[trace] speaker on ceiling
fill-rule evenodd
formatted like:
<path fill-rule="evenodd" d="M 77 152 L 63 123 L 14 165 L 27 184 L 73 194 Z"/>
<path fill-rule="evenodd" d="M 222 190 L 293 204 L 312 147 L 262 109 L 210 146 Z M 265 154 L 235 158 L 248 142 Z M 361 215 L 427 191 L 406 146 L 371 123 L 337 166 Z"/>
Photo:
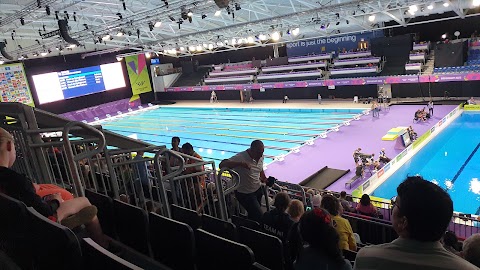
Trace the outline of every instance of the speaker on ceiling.
<path fill-rule="evenodd" d="M 78 46 L 81 44 L 76 40 L 71 37 L 68 32 L 68 24 L 67 20 L 63 19 L 62 20 L 58 20 L 58 23 L 61 37 L 68 43 L 77 45 Z"/>
<path fill-rule="evenodd" d="M 6 46 L 5 42 L 0 42 L 0 51 L 1 55 L 7 59 L 12 60 L 14 60 L 14 58 L 6 52 Z"/>
<path fill-rule="evenodd" d="M 216 5 L 220 8 L 225 8 L 229 5 L 230 1 L 231 0 L 215 0 Z"/>

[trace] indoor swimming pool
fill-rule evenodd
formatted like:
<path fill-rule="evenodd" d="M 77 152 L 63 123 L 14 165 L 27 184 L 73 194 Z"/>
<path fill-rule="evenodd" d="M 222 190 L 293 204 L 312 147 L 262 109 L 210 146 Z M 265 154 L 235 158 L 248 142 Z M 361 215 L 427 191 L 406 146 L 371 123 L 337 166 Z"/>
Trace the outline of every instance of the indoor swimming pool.
<path fill-rule="evenodd" d="M 135 138 L 157 145 L 164 145 L 171 147 L 171 137 L 178 136 L 181 140 L 181 144 L 189 142 L 204 159 L 218 162 L 248 148 L 252 140 L 259 139 L 265 143 L 265 164 L 272 162 L 275 158 L 286 154 L 330 129 L 341 126 L 362 114 L 363 109 L 279 109 L 223 108 L 196 108 L 160 107 L 153 110 L 148 110 L 119 118 L 115 118 L 100 122 L 105 129 Z"/>

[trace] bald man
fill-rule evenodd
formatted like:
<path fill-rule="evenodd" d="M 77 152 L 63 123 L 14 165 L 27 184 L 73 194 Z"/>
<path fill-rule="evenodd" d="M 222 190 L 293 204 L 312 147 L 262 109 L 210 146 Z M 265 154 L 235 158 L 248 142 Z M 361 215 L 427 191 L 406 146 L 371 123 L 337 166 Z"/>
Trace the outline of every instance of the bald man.
<path fill-rule="evenodd" d="M 33 207 L 38 212 L 44 216 L 57 221 L 71 229 L 84 223 L 91 238 L 104 247 L 108 247 L 108 243 L 107 238 L 103 235 L 96 213 L 96 208 L 90 204 L 87 198 L 83 197 L 75 198 L 65 202 L 59 194 L 51 195 L 46 202 L 41 197 L 37 195 L 32 181 L 24 175 L 18 173 L 10 169 L 13 165 L 16 159 L 16 150 L 13 136 L 8 132 L 0 127 L 0 192 L 23 202 L 29 207 Z"/>
<path fill-rule="evenodd" d="M 250 219 L 260 222 L 263 214 L 261 208 L 261 204 L 260 204 L 263 194 L 261 189 L 262 183 L 265 183 L 267 179 L 263 170 L 263 160 L 264 146 L 263 142 L 259 140 L 256 140 L 251 143 L 250 148 L 237 154 L 229 159 L 225 159 L 220 163 L 219 167 L 233 169 L 240 175 L 240 183 L 238 188 L 235 192 L 238 201 L 246 210 Z"/>

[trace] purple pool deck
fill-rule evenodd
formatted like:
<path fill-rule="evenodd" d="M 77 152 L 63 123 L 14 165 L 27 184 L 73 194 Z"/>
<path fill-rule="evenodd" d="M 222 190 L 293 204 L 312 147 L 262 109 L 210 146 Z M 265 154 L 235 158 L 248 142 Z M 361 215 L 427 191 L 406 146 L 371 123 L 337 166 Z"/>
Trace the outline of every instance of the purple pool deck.
<path fill-rule="evenodd" d="M 374 153 L 377 157 L 380 149 L 385 148 L 387 156 L 393 158 L 402 151 L 395 148 L 395 141 L 382 141 L 381 138 L 392 128 L 400 126 L 406 127 L 411 125 L 419 136 L 425 132 L 456 107 L 453 105 L 437 105 L 434 109 L 434 116 L 429 121 L 425 122 L 413 123 L 413 118 L 415 111 L 424 107 L 421 105 L 392 105 L 389 111 L 382 110 L 379 118 L 373 118 L 371 114 L 362 117 L 357 121 L 351 121 L 351 125 L 341 127 L 339 131 L 329 133 L 326 139 L 319 138 L 315 140 L 315 144 L 311 146 L 306 145 L 302 147 L 299 153 L 288 154 L 282 162 L 274 162 L 268 166 L 265 174 L 275 176 L 280 180 L 292 183 L 299 183 L 325 166 L 332 168 L 346 170 L 350 169 L 350 172 L 326 188 L 333 191 L 340 191 L 344 190 L 350 192 L 364 182 L 368 177 L 355 183 L 350 190 L 345 189 L 345 183 L 355 175 L 355 165 L 353 159 L 353 152 L 356 148 L 361 147 L 363 153 L 369 154 Z"/>
<path fill-rule="evenodd" d="M 128 98 L 119 100 L 79 110 L 65 113 L 60 115 L 71 120 L 77 121 L 81 121 L 85 120 L 89 122 L 94 120 L 107 118 L 107 114 L 112 115 L 117 115 L 118 112 L 125 113 L 129 111 L 129 109 L 136 110 L 141 105 L 140 98 L 134 101 L 130 101 Z"/>

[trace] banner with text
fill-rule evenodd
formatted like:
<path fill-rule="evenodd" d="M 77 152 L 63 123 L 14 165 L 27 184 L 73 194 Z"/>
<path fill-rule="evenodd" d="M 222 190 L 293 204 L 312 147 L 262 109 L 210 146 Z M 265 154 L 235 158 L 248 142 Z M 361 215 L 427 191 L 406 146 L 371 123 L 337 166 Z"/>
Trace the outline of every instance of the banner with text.
<path fill-rule="evenodd" d="M 316 54 L 342 51 L 344 48 L 346 51 L 358 48 L 358 44 L 362 41 L 369 42 L 371 38 L 384 37 L 383 31 L 379 30 L 362 33 L 328 37 L 299 41 L 287 43 L 287 54 L 289 57 L 305 55 L 312 54 Z"/>
<path fill-rule="evenodd" d="M 34 107 L 34 103 L 25 73 L 24 68 L 22 63 L 12 64 L 0 65 L 0 86 L 1 102 L 17 102 L 25 104 Z"/>
<path fill-rule="evenodd" d="M 151 87 L 149 74 L 147 68 L 146 62 L 145 55 L 141 54 L 142 55 L 137 55 L 129 56 L 125 57 L 125 61 L 132 89 L 132 100 L 139 99 L 139 94 L 146 93 L 152 91 L 152 87 Z"/>

